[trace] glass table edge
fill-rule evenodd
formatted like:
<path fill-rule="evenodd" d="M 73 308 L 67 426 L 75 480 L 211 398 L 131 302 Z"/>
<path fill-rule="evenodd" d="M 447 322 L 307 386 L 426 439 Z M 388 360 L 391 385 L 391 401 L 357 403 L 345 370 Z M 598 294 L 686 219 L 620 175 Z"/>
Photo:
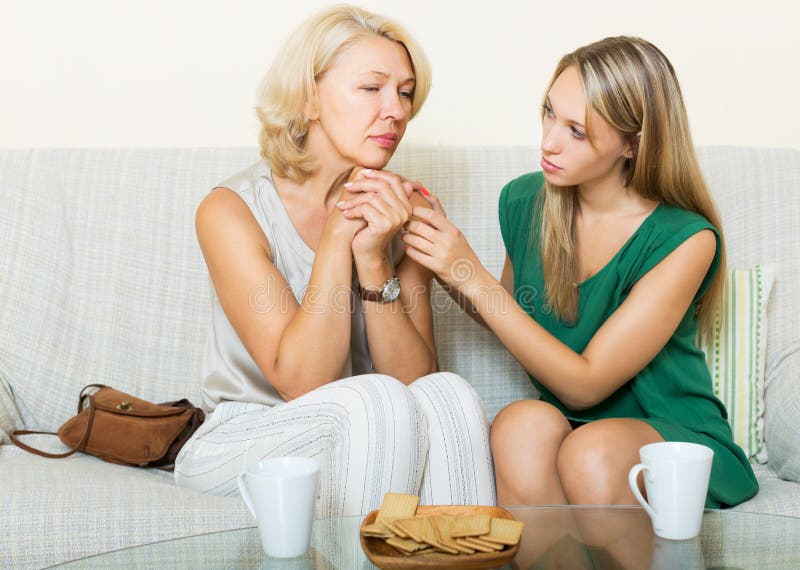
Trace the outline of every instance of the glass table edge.
<path fill-rule="evenodd" d="M 94 554 L 84 557 L 62 562 L 46 568 L 59 568 L 75 563 L 135 549 L 184 540 L 196 539 L 202 537 L 237 531 L 243 531 L 257 528 L 257 524 L 253 523 L 249 525 L 176 537 L 133 545 Z M 636 504 L 628 505 L 546 505 L 526 506 L 522 505 L 506 506 L 500 507 L 512 513 L 515 511 L 547 509 L 554 510 L 637 510 L 644 511 L 643 506 Z M 713 509 L 705 508 L 703 514 L 717 513 L 764 516 L 795 520 L 800 520 L 800 518 L 790 515 L 752 511 L 743 511 L 727 509 Z M 333 517 L 340 519 L 353 519 L 366 517 L 366 514 L 352 515 L 344 517 Z"/>

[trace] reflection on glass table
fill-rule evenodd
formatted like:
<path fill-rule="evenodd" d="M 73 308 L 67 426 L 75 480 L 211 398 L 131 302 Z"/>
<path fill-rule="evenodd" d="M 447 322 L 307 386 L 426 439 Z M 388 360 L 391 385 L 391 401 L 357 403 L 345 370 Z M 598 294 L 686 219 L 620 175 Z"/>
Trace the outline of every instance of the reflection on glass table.
<path fill-rule="evenodd" d="M 553 569 L 558 568 L 606 570 L 741 569 L 781 569 L 800 568 L 800 518 L 717 510 L 706 511 L 700 536 L 690 541 L 671 541 L 654 537 L 649 517 L 641 507 L 508 507 L 516 519 L 526 522 L 519 551 L 513 563 L 504 568 L 535 569 Z M 206 534 L 124 549 L 71 562 L 58 568 L 112 568 L 119 570 L 134 568 L 253 569 L 369 569 L 374 568 L 360 548 L 359 529 L 362 517 L 315 520 L 311 548 L 304 556 L 284 560 L 267 558 L 262 550 L 257 529 L 251 528 Z"/>

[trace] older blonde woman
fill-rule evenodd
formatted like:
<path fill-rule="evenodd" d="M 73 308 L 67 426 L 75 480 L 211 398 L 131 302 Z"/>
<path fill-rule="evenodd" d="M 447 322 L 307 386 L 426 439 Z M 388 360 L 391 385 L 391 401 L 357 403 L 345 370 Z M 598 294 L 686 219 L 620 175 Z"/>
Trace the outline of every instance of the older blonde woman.
<path fill-rule="evenodd" d="M 174 473 L 178 484 L 217 494 L 236 494 L 236 477 L 246 464 L 268 456 L 297 455 L 317 458 L 322 464 L 317 512 L 319 516 L 353 515 L 377 508 L 385 491 L 419 493 L 423 502 L 494 504 L 495 496 L 487 418 L 472 386 L 454 374 L 438 372 L 429 296 L 430 272 L 405 254 L 398 232 L 409 219 L 413 206 L 426 203 L 407 180 L 383 170 L 428 94 L 430 69 L 422 50 L 400 26 L 382 17 L 354 7 L 341 6 L 322 12 L 305 22 L 279 53 L 266 76 L 258 108 L 262 161 L 218 185 L 201 203 L 196 217 L 197 233 L 213 286 L 211 328 L 202 366 L 202 391 L 210 416 L 179 454 Z M 352 184 L 370 196 L 344 216 L 335 204 L 354 196 L 346 190 Z"/>

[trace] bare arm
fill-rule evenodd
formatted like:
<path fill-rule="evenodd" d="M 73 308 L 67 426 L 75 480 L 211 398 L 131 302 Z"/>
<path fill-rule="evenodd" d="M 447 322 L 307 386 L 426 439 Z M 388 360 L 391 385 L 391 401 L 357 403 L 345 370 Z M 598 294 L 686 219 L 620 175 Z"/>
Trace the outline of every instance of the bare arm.
<path fill-rule="evenodd" d="M 569 408 L 584 409 L 602 402 L 648 364 L 666 344 L 688 309 L 714 257 L 716 241 L 712 232 L 705 230 L 692 236 L 643 277 L 633 288 L 627 299 L 596 333 L 581 355 L 576 353 L 545 330 L 518 305 L 507 288 L 513 278 L 508 277 L 511 264 L 507 260 L 503 286 L 482 267 L 465 241 L 455 238 L 454 230 L 446 220 L 420 212 L 436 229 L 426 230 L 417 226 L 418 234 L 405 239 L 413 246 L 408 252 L 444 279 L 443 270 L 454 258 L 471 259 L 479 269 L 473 279 L 457 285 L 478 311 L 491 329 L 527 371 L 535 377 Z M 480 292 L 491 288 L 505 296 L 505 302 L 500 304 Z M 438 243 L 452 239 L 454 244 L 437 249 Z M 447 255 L 439 254 L 439 249 L 449 251 Z M 506 310 L 496 310 L 498 305 Z"/>
<path fill-rule="evenodd" d="M 409 383 L 438 369 L 434 338 L 430 293 L 431 272 L 406 256 L 397 267 L 397 276 L 402 287 L 398 301 L 385 304 L 372 301 L 363 301 L 368 344 L 375 371 L 393 376 L 405 383 Z M 359 195 L 341 205 L 349 219 L 365 219 L 367 225 L 353 240 L 354 257 L 361 287 L 378 290 L 394 273 L 386 254 L 386 246 L 407 220 L 410 215 L 412 203 L 421 206 L 428 206 L 423 199 L 403 186 L 403 180 L 392 173 L 381 171 L 374 171 L 348 187 Z"/>
<path fill-rule="evenodd" d="M 484 328 L 488 328 L 488 326 L 478 311 L 467 297 L 462 294 L 459 288 L 451 286 L 437 277 L 437 281 L 445 292 L 454 300 L 471 319 Z"/>
<path fill-rule="evenodd" d="M 341 291 L 350 289 L 352 266 L 351 240 L 357 223 L 346 220 L 336 211 L 330 216 L 317 251 L 309 284 L 302 303 L 298 304 L 287 283 L 272 261 L 270 245 L 249 209 L 235 193 L 225 188 L 218 188 L 211 192 L 201 203 L 196 216 L 196 232 L 211 278 L 223 309 L 244 345 L 264 376 L 287 401 L 338 378 L 349 351 L 350 335 L 349 294 L 343 302 Z"/>
<path fill-rule="evenodd" d="M 368 342 L 375 371 L 393 376 L 407 384 L 438 369 L 433 329 L 433 318 L 430 299 L 431 272 L 406 255 L 397 268 L 397 275 L 401 284 L 400 297 L 396 303 L 386 304 L 364 301 L 364 311 Z M 392 275 L 388 263 L 372 272 L 359 265 L 359 275 L 365 282 L 382 283 Z M 421 200 L 412 196 L 412 201 Z"/>

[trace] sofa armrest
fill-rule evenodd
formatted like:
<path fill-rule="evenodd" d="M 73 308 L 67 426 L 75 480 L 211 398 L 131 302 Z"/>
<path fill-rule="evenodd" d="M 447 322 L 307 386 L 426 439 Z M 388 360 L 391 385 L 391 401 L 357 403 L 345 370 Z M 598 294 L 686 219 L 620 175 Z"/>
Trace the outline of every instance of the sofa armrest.
<path fill-rule="evenodd" d="M 781 479 L 800 482 L 800 423 L 797 419 L 800 415 L 800 347 L 796 347 L 794 351 L 790 352 L 769 374 L 765 397 L 765 433 L 770 467 L 776 472 Z"/>

